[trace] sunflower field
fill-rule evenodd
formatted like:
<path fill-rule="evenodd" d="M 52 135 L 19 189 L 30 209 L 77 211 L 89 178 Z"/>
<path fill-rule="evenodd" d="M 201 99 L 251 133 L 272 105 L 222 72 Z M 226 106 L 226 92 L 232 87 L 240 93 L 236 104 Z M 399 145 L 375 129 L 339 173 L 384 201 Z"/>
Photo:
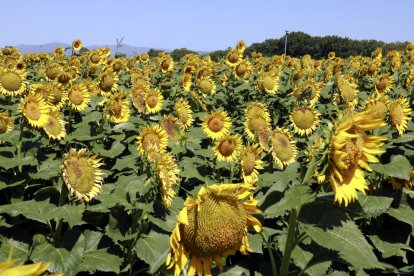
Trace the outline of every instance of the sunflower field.
<path fill-rule="evenodd" d="M 207 55 L 189 54 L 175 62 L 168 53 L 161 52 L 156 58 L 144 53 L 129 57 L 112 57 L 109 47 L 85 51 L 80 40 L 75 40 L 70 48 L 57 47 L 53 53 L 23 54 L 13 47 L 0 49 L 0 275 L 316 275 L 348 275 L 409 274 L 414 272 L 414 128 L 412 117 L 414 98 L 414 44 L 408 45 L 405 51 L 391 51 L 385 54 L 378 48 L 370 57 L 356 56 L 341 59 L 332 52 L 324 59 L 316 61 L 310 57 L 264 56 L 260 53 L 244 56 L 245 44 L 242 40 L 222 60 L 215 62 Z"/>

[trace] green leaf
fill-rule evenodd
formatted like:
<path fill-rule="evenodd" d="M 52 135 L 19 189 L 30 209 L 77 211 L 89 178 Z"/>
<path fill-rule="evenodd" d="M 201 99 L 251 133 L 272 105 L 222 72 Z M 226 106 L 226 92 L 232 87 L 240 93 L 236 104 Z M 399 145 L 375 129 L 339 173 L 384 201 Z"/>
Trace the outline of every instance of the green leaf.
<path fill-rule="evenodd" d="M 21 264 L 25 263 L 28 258 L 30 254 L 30 251 L 29 244 L 16 240 L 12 239 L 8 239 L 4 237 L 0 236 L 1 245 L 0 246 L 0 259 L 1 261 L 9 259 L 8 258 L 10 253 L 12 252 L 12 256 L 10 256 L 14 259 L 18 259 Z"/>
<path fill-rule="evenodd" d="M 390 207 L 392 202 L 393 202 L 393 198 L 380 196 L 372 196 L 360 194 L 359 197 L 358 202 L 349 206 L 348 210 L 350 210 L 354 209 L 355 204 L 359 204 L 362 208 L 363 212 L 362 216 L 367 219 L 371 218 L 375 218 L 386 212 Z"/>
<path fill-rule="evenodd" d="M 374 235 L 370 236 L 368 236 L 376 248 L 382 253 L 382 258 L 386 258 L 394 256 L 402 257 L 403 261 L 407 264 L 408 263 L 406 255 L 407 251 L 409 251 L 414 252 L 414 251 L 410 246 L 400 243 L 392 243 L 381 240 L 378 236 Z"/>
<path fill-rule="evenodd" d="M 77 254 L 73 254 L 64 248 L 57 248 L 55 247 L 44 239 L 44 241 L 35 245 L 31 255 L 31 260 L 35 262 L 49 262 L 51 263 L 48 269 L 51 272 L 61 272 L 67 275 L 76 275 L 77 269 L 82 257 Z"/>
<path fill-rule="evenodd" d="M 0 154 L 0 167 L 4 168 L 6 170 L 17 167 L 19 165 L 18 158 L 11 157 L 5 156 Z M 38 163 L 37 159 L 36 159 L 32 156 L 29 155 L 22 158 L 22 166 L 30 165 L 31 166 L 36 166 Z"/>
<path fill-rule="evenodd" d="M 301 248 L 300 246 L 295 246 L 291 256 L 295 264 L 302 269 L 302 270 L 306 268 L 306 274 L 311 275 L 325 275 L 327 270 L 331 265 L 331 261 L 327 260 L 325 260 L 318 262 L 315 258 L 314 254 Z"/>
<path fill-rule="evenodd" d="M 315 196 L 311 190 L 308 186 L 300 185 L 295 185 L 288 189 L 285 193 L 284 197 L 279 201 L 275 204 L 268 207 L 263 211 L 263 215 L 267 218 L 274 218 L 283 215 L 287 211 L 293 208 L 301 206 L 314 200 Z"/>
<path fill-rule="evenodd" d="M 120 158 L 117 158 L 115 165 L 112 167 L 112 171 L 113 170 L 123 171 L 125 169 L 137 168 L 136 167 L 136 162 L 137 164 L 136 156 L 135 156 L 132 154 L 128 155 Z"/>
<path fill-rule="evenodd" d="M 150 265 L 150 274 L 154 273 L 166 262 L 166 258 L 168 253 L 170 249 L 169 242 L 169 236 L 167 235 L 157 233 L 157 232 L 152 231 L 147 235 L 143 235 L 138 241 L 135 247 L 136 252 L 139 258 L 140 258 Z"/>
<path fill-rule="evenodd" d="M 401 155 L 393 155 L 389 164 L 370 164 L 371 168 L 375 171 L 379 173 L 383 174 L 387 176 L 399 178 L 400 179 L 409 180 L 410 178 L 411 167 L 410 163 L 406 157 Z"/>
<path fill-rule="evenodd" d="M 404 204 L 401 204 L 399 208 L 390 208 L 386 213 L 400 221 L 404 222 L 410 225 L 410 226 L 413 232 L 414 231 L 413 227 L 414 223 L 414 210 L 410 207 Z"/>
<path fill-rule="evenodd" d="M 78 271 L 97 272 L 95 271 L 111 272 L 120 273 L 120 267 L 123 261 L 119 256 L 114 255 L 107 252 L 107 249 L 98 249 L 96 250 L 92 250 L 84 253 L 84 258 L 78 270 Z"/>
<path fill-rule="evenodd" d="M 59 176 L 60 172 L 60 166 L 61 166 L 63 162 L 61 159 L 53 160 L 53 158 L 49 158 L 44 161 L 42 161 L 36 173 L 31 173 L 29 174 L 31 178 L 38 179 L 42 179 L 46 180 Z"/>
<path fill-rule="evenodd" d="M 142 195 L 146 194 L 152 186 L 150 181 L 146 174 L 138 176 L 136 174 L 133 174 L 129 175 L 124 175 L 120 176 L 116 184 L 118 186 L 122 187 L 124 191 L 124 192 L 128 194 L 133 201 L 137 198 L 137 194 Z"/>
<path fill-rule="evenodd" d="M 35 220 L 43 223 L 47 223 L 46 214 L 51 210 L 55 208 L 55 205 L 51 204 L 46 201 L 38 201 L 31 200 L 27 201 L 24 201 L 1 206 L 0 213 L 6 213 L 12 216 L 22 215 L 29 219 Z"/>
<path fill-rule="evenodd" d="M 63 205 L 65 206 L 56 207 L 56 208 L 49 211 L 47 215 L 48 218 L 52 218 L 57 222 L 62 219 L 64 221 L 68 222 L 68 223 L 71 228 L 76 225 L 85 224 L 82 220 L 82 216 L 84 209 L 85 211 L 85 206 L 83 205 Z"/>
<path fill-rule="evenodd" d="M 351 264 L 355 269 L 364 268 L 385 268 L 385 265 L 378 261 L 370 245 L 366 240 L 361 232 L 355 224 L 351 221 L 342 222 L 342 226 L 336 226 L 326 230 L 321 229 L 321 228 L 309 225 L 304 225 L 303 229 L 310 237 L 314 241 L 318 244 L 326 248 L 337 251 L 340 257 Z"/>
<path fill-rule="evenodd" d="M 259 175 L 258 187 L 270 187 L 279 190 L 281 193 L 285 190 L 289 183 L 290 183 L 297 178 L 298 174 L 298 170 L 300 166 L 300 162 L 296 162 L 292 164 L 286 167 L 287 168 L 283 171 L 277 171 L 270 173 L 263 173 Z"/>
<path fill-rule="evenodd" d="M 100 155 L 98 156 L 114 158 L 120 155 L 124 151 L 126 147 L 121 142 L 117 141 L 116 141 L 114 142 L 113 142 L 110 149 L 109 150 L 105 150 L 102 144 L 96 144 L 94 147 L 94 153 Z"/>
<path fill-rule="evenodd" d="M 261 235 L 257 233 L 254 234 L 248 233 L 248 241 L 250 246 L 254 253 L 258 253 L 263 254 L 262 246 L 263 244 L 263 240 Z"/>

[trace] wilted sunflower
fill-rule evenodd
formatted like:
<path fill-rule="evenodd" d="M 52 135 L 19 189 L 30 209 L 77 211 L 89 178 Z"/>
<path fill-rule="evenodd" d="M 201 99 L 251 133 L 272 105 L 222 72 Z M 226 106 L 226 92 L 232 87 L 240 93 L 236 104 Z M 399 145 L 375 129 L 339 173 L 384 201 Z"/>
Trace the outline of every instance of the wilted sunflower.
<path fill-rule="evenodd" d="M 308 136 L 314 132 L 319 123 L 319 117 L 320 115 L 318 111 L 311 107 L 300 107 L 295 109 L 294 109 L 292 113 L 290 115 L 290 120 L 292 123 L 294 128 L 294 132 L 300 135 L 301 136 Z"/>
<path fill-rule="evenodd" d="M 231 120 L 226 111 L 213 111 L 211 114 L 204 118 L 202 125 L 202 128 L 205 134 L 210 138 L 214 140 L 218 139 L 222 137 L 228 133 L 231 126 Z"/>
<path fill-rule="evenodd" d="M 191 126 L 194 121 L 194 120 L 192 116 L 192 111 L 188 101 L 185 100 L 181 98 L 179 99 L 178 99 L 175 105 L 175 111 L 177 115 L 179 121 L 181 122 L 185 129 L 186 129 Z"/>
<path fill-rule="evenodd" d="M 208 77 L 204 77 L 200 79 L 199 79 L 197 83 L 197 86 L 199 91 L 203 96 L 207 96 L 215 94 L 216 90 L 216 85 L 214 81 L 210 78 Z"/>
<path fill-rule="evenodd" d="M 398 133 L 400 136 L 404 133 L 408 126 L 408 122 L 411 118 L 411 113 L 412 111 L 406 98 L 402 97 L 400 97 L 392 102 L 390 106 L 390 112 L 391 122 L 393 126 L 397 129 Z"/>
<path fill-rule="evenodd" d="M 26 90 L 26 73 L 24 72 L 13 69 L 6 69 L 2 71 L 0 71 L 0 93 L 6 95 L 15 96 L 22 95 Z"/>
<path fill-rule="evenodd" d="M 257 183 L 259 174 L 258 170 L 263 169 L 263 162 L 260 155 L 262 151 L 258 144 L 249 145 L 243 146 L 240 158 L 240 168 L 241 176 L 245 183 L 252 184 Z"/>
<path fill-rule="evenodd" d="M 12 259 L 4 262 L 0 263 L 0 276 L 37 276 L 41 275 L 46 276 L 63 276 L 63 273 L 48 273 L 47 270 L 50 264 L 51 263 L 47 263 L 43 264 L 42 262 L 38 262 L 30 264 L 20 265 L 14 266 L 17 260 Z"/>
<path fill-rule="evenodd" d="M 82 43 L 80 39 L 77 39 L 73 41 L 72 44 L 72 49 L 75 51 L 79 51 L 81 50 L 83 46 L 82 47 Z"/>
<path fill-rule="evenodd" d="M 260 74 L 257 81 L 257 85 L 259 89 L 264 91 L 267 93 L 272 94 L 276 94 L 277 91 L 279 87 L 279 75 L 269 71 L 270 72 L 264 72 Z"/>
<path fill-rule="evenodd" d="M 281 128 L 277 128 L 272 131 L 270 139 L 271 149 L 271 153 L 274 161 L 282 170 L 286 166 L 294 162 L 297 154 L 296 142 L 292 140 L 292 136 L 288 130 Z"/>
<path fill-rule="evenodd" d="M 411 170 L 410 174 L 410 178 L 408 180 L 396 178 L 397 177 L 389 177 L 388 181 L 392 186 L 393 190 L 400 190 L 403 188 L 411 189 L 414 188 L 414 170 Z"/>
<path fill-rule="evenodd" d="M 106 117 L 110 120 L 115 123 L 118 123 L 127 122 L 130 116 L 130 112 L 129 103 L 125 92 L 121 91 L 119 91 L 112 96 L 108 103 L 107 112 Z"/>
<path fill-rule="evenodd" d="M 386 124 L 382 120 L 377 117 L 375 112 L 365 111 L 353 115 L 349 117 L 349 115 L 340 120 L 341 122 L 337 127 L 330 141 L 330 181 L 335 194 L 335 201 L 346 206 L 357 198 L 357 189 L 364 194 L 368 186 L 365 180 L 365 176 L 362 169 L 372 171 L 367 162 L 376 163 L 380 161 L 373 155 L 385 152 L 381 147 L 386 138 L 381 136 L 367 135 L 363 132 L 375 129 Z"/>
<path fill-rule="evenodd" d="M 206 188 L 202 187 L 199 191 L 197 199 L 187 198 L 184 204 L 184 208 L 180 212 L 177 219 L 177 223 L 170 238 L 170 244 L 171 250 L 167 258 L 167 268 L 174 268 L 174 275 L 178 276 L 189 260 L 188 275 L 211 275 L 210 265 L 214 262 L 222 272 L 223 266 L 221 259 L 234 254 L 238 251 L 245 255 L 252 251 L 249 245 L 247 235 L 247 227 L 252 226 L 256 232 L 260 232 L 262 228 L 261 224 L 252 214 L 259 212 L 257 205 L 258 201 L 253 199 L 252 186 L 243 184 L 215 184 Z"/>
<path fill-rule="evenodd" d="M 241 151 L 242 147 L 242 141 L 240 137 L 241 136 L 235 135 L 225 135 L 222 137 L 216 140 L 215 143 L 213 151 L 216 158 L 218 162 L 223 161 L 229 162 L 230 163 L 235 162 Z"/>
<path fill-rule="evenodd" d="M 77 84 L 72 84 L 68 91 L 68 104 L 70 109 L 77 111 L 82 111 L 86 109 L 89 105 L 90 101 L 90 95 L 88 91 L 86 86 L 82 83 L 75 83 Z"/>
<path fill-rule="evenodd" d="M 151 89 L 147 94 L 145 100 L 145 105 L 146 109 L 145 114 L 153 114 L 159 112 L 162 108 L 164 101 L 164 99 L 162 95 L 160 90 L 156 89 Z"/>
<path fill-rule="evenodd" d="M 23 115 L 31 126 L 36 127 L 42 127 L 47 124 L 48 118 L 49 108 L 48 104 L 44 101 L 40 95 L 28 95 L 22 100 L 20 108 Z"/>
<path fill-rule="evenodd" d="M 9 113 L 1 112 L 0 115 L 0 134 L 1 134 L 12 131 L 14 127 L 14 124 L 12 118 L 7 114 Z"/>
<path fill-rule="evenodd" d="M 171 115 L 164 115 L 160 123 L 160 125 L 165 131 L 168 135 L 168 139 L 173 142 L 178 142 L 182 136 L 184 132 L 184 127 L 180 120 Z"/>
<path fill-rule="evenodd" d="M 394 77 L 389 75 L 391 74 L 389 73 L 385 73 L 378 77 L 378 78 L 375 84 L 375 91 L 379 93 L 386 93 L 390 91 L 392 86 L 394 82 Z"/>
<path fill-rule="evenodd" d="M 49 114 L 48 118 L 48 122 L 43 126 L 43 130 L 45 131 L 49 138 L 50 139 L 60 140 L 64 138 L 65 138 L 66 134 L 65 127 L 65 123 L 62 116 L 56 111 L 51 111 Z"/>
<path fill-rule="evenodd" d="M 106 70 L 101 73 L 99 80 L 98 86 L 99 90 L 103 95 L 107 95 L 112 92 L 116 91 L 118 87 L 118 77 L 116 73 L 110 70 Z"/>
<path fill-rule="evenodd" d="M 164 152 L 167 147 L 168 143 L 168 136 L 164 129 L 157 125 L 153 125 L 142 128 L 141 132 L 137 138 L 137 149 L 139 154 L 143 156 L 148 156 L 151 151 Z"/>
<path fill-rule="evenodd" d="M 226 57 L 226 64 L 230 66 L 235 67 L 242 59 L 242 52 L 241 52 L 236 49 L 233 49 L 229 51 Z"/>
<path fill-rule="evenodd" d="M 103 178 L 104 174 L 99 167 L 103 165 L 100 158 L 96 155 L 88 157 L 84 156 L 87 151 L 86 148 L 78 150 L 71 148 L 69 153 L 64 154 L 64 161 L 61 167 L 61 169 L 64 181 L 70 192 L 75 198 L 78 201 L 90 202 L 96 195 L 102 192 Z"/>
<path fill-rule="evenodd" d="M 169 208 L 171 205 L 173 199 L 176 195 L 175 191 L 174 191 L 172 186 L 179 185 L 179 176 L 180 170 L 178 167 L 177 162 L 173 155 L 167 152 L 162 153 L 157 161 L 156 167 L 157 177 L 159 181 L 160 186 L 160 192 L 162 201 L 165 208 Z"/>

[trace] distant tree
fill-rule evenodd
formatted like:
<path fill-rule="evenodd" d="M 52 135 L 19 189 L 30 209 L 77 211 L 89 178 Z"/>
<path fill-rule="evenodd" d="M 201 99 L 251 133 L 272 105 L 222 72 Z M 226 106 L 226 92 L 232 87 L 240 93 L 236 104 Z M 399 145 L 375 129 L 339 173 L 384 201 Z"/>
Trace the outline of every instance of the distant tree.
<path fill-rule="evenodd" d="M 160 52 L 163 52 L 160 50 L 156 50 L 151 48 L 148 52 L 148 54 L 150 58 L 155 57 L 157 57 Z"/>
<path fill-rule="evenodd" d="M 226 57 L 227 53 L 228 53 L 229 49 L 227 50 L 219 50 L 208 53 L 209 56 L 210 54 L 211 59 L 216 62 L 225 57 Z"/>
<path fill-rule="evenodd" d="M 197 54 L 196 52 L 189 50 L 185 48 L 179 48 L 181 49 L 176 49 L 171 52 L 170 53 L 170 54 L 173 59 L 173 60 L 178 61 L 184 56 L 191 53 L 193 54 Z"/>

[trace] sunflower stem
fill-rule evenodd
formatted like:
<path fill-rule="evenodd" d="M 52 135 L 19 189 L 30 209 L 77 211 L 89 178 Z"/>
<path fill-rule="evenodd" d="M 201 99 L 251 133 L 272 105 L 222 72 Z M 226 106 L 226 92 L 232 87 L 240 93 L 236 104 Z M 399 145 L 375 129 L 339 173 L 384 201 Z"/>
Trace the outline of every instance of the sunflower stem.
<path fill-rule="evenodd" d="M 19 173 L 22 173 L 22 158 L 21 154 L 22 144 L 23 137 L 24 125 L 23 118 L 21 118 L 20 121 L 20 132 L 17 146 L 17 150 L 18 166 Z"/>
<path fill-rule="evenodd" d="M 296 244 L 296 233 L 297 223 L 298 211 L 295 207 L 291 211 L 291 212 L 288 229 L 288 234 L 287 238 L 281 266 L 280 273 L 278 273 L 282 276 L 287 276 L 290 262 L 291 254 Z"/>
<path fill-rule="evenodd" d="M 62 185 L 60 194 L 59 198 L 58 207 L 62 206 L 65 202 L 65 201 L 67 194 L 68 191 L 66 186 L 64 182 L 62 182 Z M 60 219 L 57 223 L 56 228 L 54 234 L 54 242 L 57 243 L 60 239 L 61 235 L 62 219 Z"/>
<path fill-rule="evenodd" d="M 263 231 L 261 231 L 260 234 L 262 237 L 262 238 L 266 245 L 268 252 L 271 263 L 272 271 L 272 275 L 278 276 L 275 260 L 273 254 L 272 247 L 266 238 L 263 233 Z"/>
<path fill-rule="evenodd" d="M 233 183 L 234 171 L 234 166 L 232 162 L 230 165 L 230 172 L 229 179 L 229 183 Z"/>

